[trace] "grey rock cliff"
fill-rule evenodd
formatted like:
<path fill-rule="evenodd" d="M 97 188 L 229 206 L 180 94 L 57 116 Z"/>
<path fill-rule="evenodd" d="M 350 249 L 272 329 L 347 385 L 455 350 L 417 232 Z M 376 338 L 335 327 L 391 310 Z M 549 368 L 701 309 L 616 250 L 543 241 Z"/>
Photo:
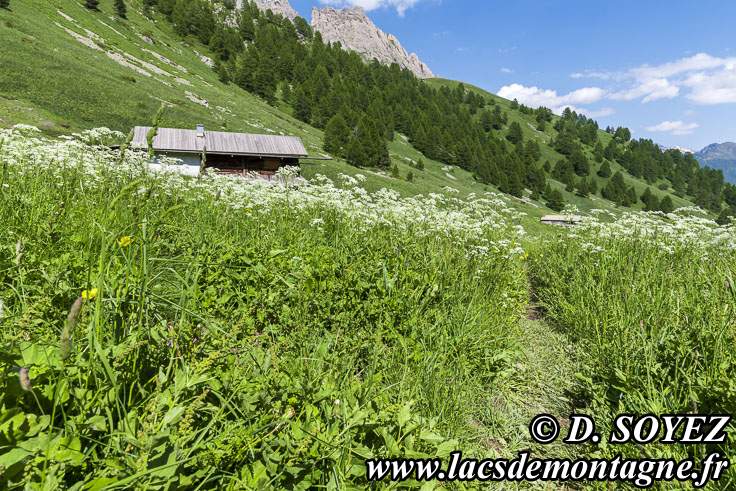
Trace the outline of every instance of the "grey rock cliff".
<path fill-rule="evenodd" d="M 420 78 L 430 78 L 434 77 L 428 66 L 420 61 L 416 54 L 408 54 L 394 35 L 383 33 L 368 17 L 364 9 L 360 7 L 346 7 L 340 10 L 329 7 L 321 9 L 313 7 L 311 25 L 320 32 L 324 41 L 332 43 L 340 41 L 343 48 L 364 54 L 367 58 L 374 59 L 386 64 L 396 63 L 403 68 L 407 68 Z"/>
<path fill-rule="evenodd" d="M 254 0 L 259 9 L 265 11 L 270 9 L 275 13 L 284 16 L 292 21 L 299 15 L 297 11 L 292 8 L 288 0 Z M 239 10 L 242 6 L 243 0 L 237 0 L 236 5 Z"/>

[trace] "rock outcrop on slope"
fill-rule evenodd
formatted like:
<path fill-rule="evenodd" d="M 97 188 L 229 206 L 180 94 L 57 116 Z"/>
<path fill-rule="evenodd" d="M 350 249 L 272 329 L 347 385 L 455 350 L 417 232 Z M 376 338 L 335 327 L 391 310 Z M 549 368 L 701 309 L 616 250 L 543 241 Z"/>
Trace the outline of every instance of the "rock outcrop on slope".
<path fill-rule="evenodd" d="M 259 9 L 265 11 L 270 9 L 275 13 L 284 16 L 292 21 L 299 15 L 297 11 L 292 8 L 288 0 L 254 0 Z M 239 10 L 242 6 L 243 0 L 237 0 L 236 5 Z"/>
<path fill-rule="evenodd" d="M 407 68 L 420 78 L 430 78 L 435 77 L 428 66 L 420 61 L 416 54 L 408 54 L 394 35 L 383 33 L 368 17 L 364 9 L 360 7 L 346 7 L 340 10 L 329 7 L 321 9 L 314 7 L 312 11 L 312 26 L 320 32 L 324 41 L 333 43 L 338 41 L 342 44 L 343 48 L 361 53 L 370 59 L 374 59 L 386 64 L 396 63 L 403 68 Z"/>

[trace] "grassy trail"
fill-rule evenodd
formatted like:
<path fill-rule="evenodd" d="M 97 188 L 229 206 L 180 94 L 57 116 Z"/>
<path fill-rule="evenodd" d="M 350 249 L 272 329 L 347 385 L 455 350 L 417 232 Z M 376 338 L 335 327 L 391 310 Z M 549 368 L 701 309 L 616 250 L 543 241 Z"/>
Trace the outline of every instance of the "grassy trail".
<path fill-rule="evenodd" d="M 576 383 L 575 373 L 579 371 L 577 347 L 568 340 L 567 336 L 554 330 L 540 315 L 540 310 L 533 305 L 529 310 L 526 318 L 519 322 L 520 338 L 516 359 L 512 361 L 513 370 L 499 394 L 494 394 L 490 402 L 501 417 L 502 422 L 496 438 L 488 441 L 489 446 L 504 447 L 496 449 L 514 459 L 517 452 L 528 451 L 536 458 L 576 458 L 578 449 L 560 442 L 568 431 L 570 414 L 575 412 L 574 394 Z M 534 417 L 544 413 L 553 415 L 561 424 L 561 435 L 556 442 L 549 445 L 541 445 L 530 438 L 528 426 Z M 519 483 L 498 483 L 498 489 L 532 488 L 537 489 L 570 489 L 566 485 L 556 482 Z"/>

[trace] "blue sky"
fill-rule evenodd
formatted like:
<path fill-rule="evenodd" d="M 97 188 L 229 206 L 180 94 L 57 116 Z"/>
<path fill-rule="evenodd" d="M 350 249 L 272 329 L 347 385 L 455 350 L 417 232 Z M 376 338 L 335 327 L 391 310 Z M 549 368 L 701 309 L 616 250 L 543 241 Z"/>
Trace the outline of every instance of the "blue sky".
<path fill-rule="evenodd" d="M 595 118 L 604 129 L 608 125 L 630 127 L 635 138 L 649 138 L 668 146 L 678 146 L 698 150 L 708 144 L 736 140 L 736 1 L 633 1 L 603 2 L 591 0 L 505 2 L 472 0 L 291 0 L 291 5 L 310 21 L 312 6 L 357 4 L 366 8 L 372 20 L 384 31 L 395 34 L 409 52 L 415 52 L 439 76 L 463 81 L 533 106 L 543 105 L 559 110 L 568 105 Z"/>

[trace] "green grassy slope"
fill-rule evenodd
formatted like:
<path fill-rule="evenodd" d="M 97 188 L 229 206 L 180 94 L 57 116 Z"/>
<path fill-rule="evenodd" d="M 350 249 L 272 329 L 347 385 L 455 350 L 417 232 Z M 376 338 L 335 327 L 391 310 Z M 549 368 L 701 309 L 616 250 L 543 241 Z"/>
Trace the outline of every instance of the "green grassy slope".
<path fill-rule="evenodd" d="M 128 20 L 116 19 L 110 2 L 101 3 L 101 11 L 91 11 L 78 2 L 66 0 L 28 0 L 12 2 L 11 10 L 0 10 L 0 99 L 0 126 L 24 123 L 39 126 L 48 134 L 62 134 L 103 125 L 126 133 L 133 125 L 148 124 L 161 103 L 168 105 L 161 126 L 189 127 L 201 122 L 209 129 L 294 135 L 302 138 L 311 156 L 322 157 L 322 132 L 293 118 L 287 110 L 271 106 L 232 84 L 222 84 L 214 72 L 200 57 L 209 51 L 192 36 L 182 40 L 164 19 L 155 15 L 153 22 L 142 13 L 139 2 L 128 1 Z M 401 176 L 397 179 L 368 170 L 356 169 L 340 161 L 307 163 L 302 167 L 305 177 L 310 178 L 319 173 L 334 179 L 341 173 L 352 175 L 360 173 L 367 177 L 364 186 L 370 191 L 385 187 L 397 190 L 402 196 L 446 192 L 445 187 L 453 187 L 463 196 L 497 189 L 475 181 L 469 172 L 424 158 L 425 171 L 414 168 L 421 155 L 400 134 L 388 147 Z M 465 86 L 495 100 L 508 113 L 509 123 L 519 121 L 525 137 L 538 140 L 542 153 L 541 162 L 548 160 L 553 164 L 562 157 L 546 145 L 556 133 L 550 124 L 544 133 L 531 129 L 532 118 L 510 108 L 510 102 L 475 87 Z M 565 192 L 562 184 L 550 181 L 562 191 L 566 201 L 582 210 L 615 208 L 612 203 L 599 197 L 587 199 Z M 532 221 L 548 211 L 541 202 L 527 204 L 508 196 L 508 202 L 528 213 Z M 435 87 L 459 83 L 442 79 L 426 80 Z M 645 184 L 629 176 L 626 181 L 642 193 Z M 672 196 L 675 206 L 691 204 L 685 200 Z M 612 137 L 602 131 L 600 137 L 604 144 Z M 412 183 L 405 178 L 410 171 L 415 176 Z M 661 197 L 662 191 L 655 189 L 654 193 Z M 612 163 L 614 172 L 620 167 Z"/>

